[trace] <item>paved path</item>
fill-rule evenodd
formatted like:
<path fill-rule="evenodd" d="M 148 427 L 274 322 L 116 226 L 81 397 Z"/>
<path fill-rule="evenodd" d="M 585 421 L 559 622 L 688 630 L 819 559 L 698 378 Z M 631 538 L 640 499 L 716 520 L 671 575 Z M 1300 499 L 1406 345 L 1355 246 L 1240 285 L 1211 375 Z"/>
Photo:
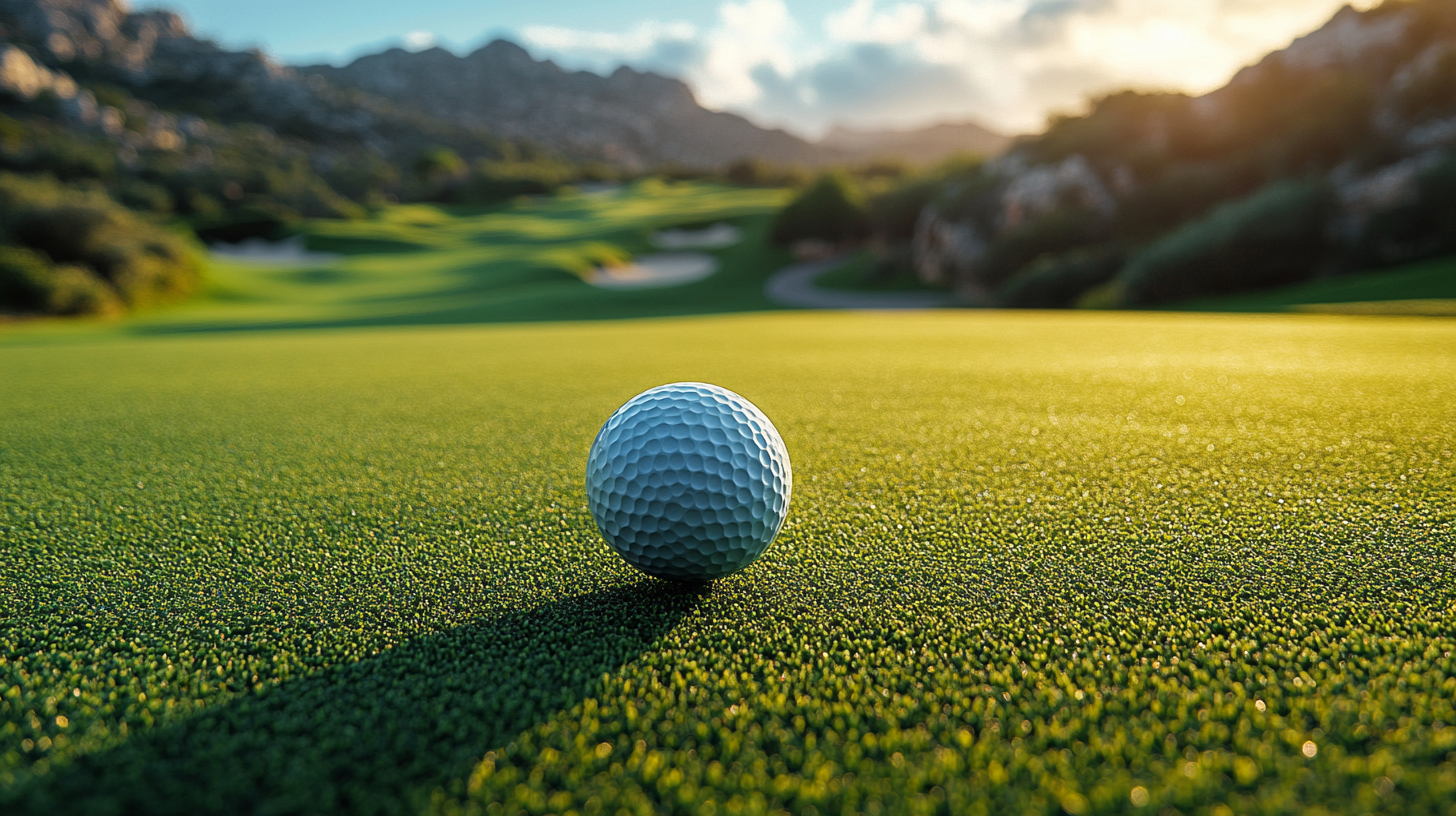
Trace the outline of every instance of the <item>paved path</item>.
<path fill-rule="evenodd" d="M 774 274 L 765 284 L 765 295 L 772 301 L 780 305 L 804 308 L 854 310 L 923 310 L 957 305 L 954 297 L 948 293 L 928 292 L 860 292 L 824 289 L 813 286 L 814 279 L 851 260 L 847 255 L 833 258 L 791 265 Z"/>

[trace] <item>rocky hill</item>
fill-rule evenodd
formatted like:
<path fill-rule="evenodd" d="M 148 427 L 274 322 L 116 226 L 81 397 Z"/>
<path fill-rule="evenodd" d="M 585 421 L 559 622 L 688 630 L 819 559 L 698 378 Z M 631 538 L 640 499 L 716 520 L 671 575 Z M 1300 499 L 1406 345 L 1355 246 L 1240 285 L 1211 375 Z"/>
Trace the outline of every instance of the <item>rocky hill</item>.
<path fill-rule="evenodd" d="M 462 58 L 439 47 L 412 54 L 399 48 L 360 58 L 345 67 L 313 66 L 299 69 L 305 74 L 389 100 L 403 108 L 462 125 L 487 127 L 504 136 L 528 139 L 565 155 L 598 159 L 635 171 L 665 164 L 707 169 L 749 158 L 784 164 L 821 164 L 839 158 L 836 151 L 813 145 L 782 131 L 760 128 L 740 116 L 704 109 L 682 81 L 622 67 L 606 78 L 586 71 L 567 72 L 550 61 L 537 61 L 515 43 L 498 39 Z"/>
<path fill-rule="evenodd" d="M 83 80 L 103 81 L 159 90 L 194 101 L 205 100 L 215 113 L 270 123 L 299 120 L 321 128 L 363 137 L 372 123 L 365 113 L 304 83 L 296 73 L 256 51 L 230 51 L 191 35 L 179 15 L 163 11 L 131 12 L 121 0 L 0 0 L 0 40 L 28 51 L 39 64 Z"/>
<path fill-rule="evenodd" d="M 564 70 L 550 62 L 533 60 L 520 46 L 498 40 L 463 58 L 440 49 L 411 53 L 396 49 L 358 59 L 347 67 L 315 66 L 297 69 L 279 64 L 260 51 L 232 51 L 192 34 L 178 15 L 163 11 L 133 12 L 120 0 L 0 0 L 0 44 L 13 48 L 0 92 L 29 97 L 38 77 L 54 72 L 64 90 L 77 81 L 76 95 L 63 97 L 87 120 L 98 104 L 86 88 L 97 83 L 121 86 L 162 110 L 224 121 L 259 124 L 327 146 L 348 141 L 401 157 L 432 142 L 454 144 L 488 136 L 529 142 L 569 158 L 601 161 L 632 171 L 668 164 L 712 170 L 738 159 L 753 158 L 775 163 L 817 165 L 840 158 L 835 151 L 808 143 L 782 131 L 759 128 L 740 116 L 703 109 L 682 81 L 623 68 L 608 77 Z"/>
<path fill-rule="evenodd" d="M 1226 86 L 1205 95 L 1119 93 L 1097 101 L 1086 116 L 1065 118 L 971 174 L 948 179 L 925 202 L 910 238 L 912 263 L 922 280 L 954 286 L 969 299 L 1014 305 L 1065 306 L 1087 298 L 1102 305 L 1141 305 L 1265 286 L 1349 269 L 1379 267 L 1456 250 L 1456 5 L 1447 0 L 1390 0 L 1365 12 L 1346 7 L 1320 28 L 1239 72 Z"/>

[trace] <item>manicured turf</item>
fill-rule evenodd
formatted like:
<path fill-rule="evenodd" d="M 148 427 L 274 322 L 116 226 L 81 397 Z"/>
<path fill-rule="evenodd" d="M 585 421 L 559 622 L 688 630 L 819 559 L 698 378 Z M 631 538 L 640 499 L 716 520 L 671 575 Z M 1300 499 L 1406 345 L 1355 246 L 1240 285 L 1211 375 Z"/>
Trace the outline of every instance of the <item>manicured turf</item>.
<path fill-rule="evenodd" d="M 956 813 L 1448 813 L 1456 800 L 1452 428 L 1456 389 L 1456 322 L 1410 319 L 985 312 L 924 315 L 768 315 L 581 324 L 259 333 L 46 342 L 0 334 L 0 807 L 6 813 Z M 584 456 L 600 421 L 644 387 L 682 379 L 714 381 L 753 399 L 780 427 L 794 461 L 796 493 L 782 538 L 750 569 L 699 591 L 640 578 L 601 543 L 583 503 Z"/>
<path fill-rule="evenodd" d="M 343 259 L 313 268 L 260 268 L 215 261 L 202 298 L 166 311 L 146 313 L 125 325 L 130 332 L 164 333 L 235 329 L 462 324 L 487 322 L 619 318 L 772 309 L 762 293 L 764 279 L 792 260 L 786 251 L 768 247 L 763 239 L 769 219 L 788 194 L 783 190 L 740 188 L 696 182 L 668 183 L 649 178 L 615 192 L 523 199 L 493 208 L 410 205 L 392 207 L 365 221 L 310 221 L 304 228 L 310 250 L 343 253 Z M 581 277 L 595 265 L 651 251 L 650 233 L 674 225 L 719 221 L 739 224 L 745 237 L 739 244 L 710 252 L 721 261 L 720 271 L 700 283 L 659 289 L 605 291 L 584 284 Z"/>
<path fill-rule="evenodd" d="M 1324 278 L 1270 290 L 1216 298 L 1200 299 L 1177 305 L 1177 309 L 1189 311 L 1224 312 L 1341 311 L 1354 314 L 1456 315 L 1456 258 L 1444 258 L 1391 269 Z M 1349 304 L 1345 310 L 1338 307 L 1343 304 Z"/>
<path fill-rule="evenodd" d="M 934 292 L 946 290 L 926 286 L 913 276 L 906 274 L 897 275 L 889 278 L 877 278 L 872 275 L 876 264 L 876 257 L 871 252 L 861 252 L 847 263 L 820 276 L 814 282 L 817 287 L 826 289 L 862 292 L 891 292 L 914 291 Z"/>

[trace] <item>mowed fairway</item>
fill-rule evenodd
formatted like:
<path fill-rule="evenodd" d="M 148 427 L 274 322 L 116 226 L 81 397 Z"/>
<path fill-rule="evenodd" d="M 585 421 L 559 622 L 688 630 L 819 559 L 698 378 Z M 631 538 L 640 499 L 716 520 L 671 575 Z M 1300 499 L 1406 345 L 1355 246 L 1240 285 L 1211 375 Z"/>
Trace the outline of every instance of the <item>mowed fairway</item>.
<path fill-rule="evenodd" d="M 626 322 L 29 340 L 0 345 L 0 802 L 4 813 L 286 813 L 1097 814 L 1452 813 L 1456 797 L 1456 584 L 1453 531 L 1456 322 L 1425 319 L 961 312 L 917 315 L 776 314 Z M 601 421 L 634 393 L 673 380 L 708 380 L 746 395 L 778 424 L 794 461 L 794 503 L 780 539 L 756 565 L 702 590 L 636 575 L 598 537 L 581 491 L 586 452 Z"/>
<path fill-rule="evenodd" d="M 764 238 L 772 215 L 789 191 L 649 179 L 602 193 L 528 197 L 491 207 L 416 205 L 391 206 L 359 221 L 312 220 L 299 227 L 310 249 L 339 255 L 306 268 L 252 266 L 213 258 L 201 298 L 169 309 L 145 313 L 124 324 L 121 331 L 145 334 L 297 328 L 474 324 L 478 323 L 660 316 L 768 309 L 773 305 L 762 294 L 764 280 L 792 259 L 786 250 L 768 246 Z M 742 229 L 742 242 L 710 252 L 720 269 L 704 281 L 664 288 L 601 290 L 582 281 L 595 266 L 620 263 L 653 251 L 652 234 L 661 228 L 730 223 Z"/>

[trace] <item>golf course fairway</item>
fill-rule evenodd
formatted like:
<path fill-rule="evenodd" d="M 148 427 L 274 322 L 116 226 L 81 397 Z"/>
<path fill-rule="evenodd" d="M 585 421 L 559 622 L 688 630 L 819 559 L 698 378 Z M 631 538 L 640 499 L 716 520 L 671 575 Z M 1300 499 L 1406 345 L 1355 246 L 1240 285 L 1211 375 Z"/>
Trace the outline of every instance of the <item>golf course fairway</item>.
<path fill-rule="evenodd" d="M 958 311 L 865 315 L 785 312 L 656 319 L 164 334 L 0 333 L 0 809 L 7 813 L 871 814 L 1447 814 L 1456 800 L 1456 458 L 1456 322 L 1422 318 Z M 702 588 L 639 575 L 603 543 L 587 510 L 582 481 L 592 436 L 612 410 L 645 388 L 682 379 L 720 384 L 756 403 L 782 432 L 795 468 L 792 506 L 779 540 L 750 568 Z"/>

